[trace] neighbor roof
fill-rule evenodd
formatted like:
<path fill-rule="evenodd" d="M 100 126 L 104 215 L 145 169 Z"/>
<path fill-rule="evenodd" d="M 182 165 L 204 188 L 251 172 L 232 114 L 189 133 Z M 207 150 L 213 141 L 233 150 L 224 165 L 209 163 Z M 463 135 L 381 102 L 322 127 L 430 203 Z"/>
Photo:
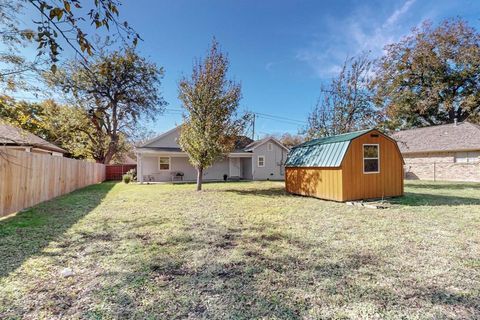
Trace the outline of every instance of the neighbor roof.
<path fill-rule="evenodd" d="M 13 145 L 30 146 L 55 152 L 66 153 L 67 151 L 29 132 L 19 128 L 9 125 L 0 122 L 0 145 Z"/>
<path fill-rule="evenodd" d="M 268 136 L 264 138 L 259 140 L 253 141 L 245 147 L 246 152 L 247 151 L 250 151 L 269 141 L 273 141 L 279 145 L 281 147 L 288 151 L 289 149 L 279 141 L 275 138 L 271 136 Z"/>
<path fill-rule="evenodd" d="M 446 124 L 400 131 L 396 132 L 391 135 L 397 141 L 399 148 L 402 153 L 412 153 L 427 152 L 450 151 L 473 150 L 480 150 L 480 126 L 467 122 L 461 122 L 456 124 Z"/>
<path fill-rule="evenodd" d="M 349 147 L 350 141 L 373 130 L 372 128 L 368 130 L 365 130 L 347 133 L 334 136 L 325 137 L 308 141 L 292 148 L 288 155 L 286 162 L 286 167 L 339 167 Z"/>
<path fill-rule="evenodd" d="M 234 150 L 238 151 L 242 150 L 242 151 L 249 145 L 253 142 L 253 140 L 246 136 L 238 136 L 235 142 L 235 145 Z"/>

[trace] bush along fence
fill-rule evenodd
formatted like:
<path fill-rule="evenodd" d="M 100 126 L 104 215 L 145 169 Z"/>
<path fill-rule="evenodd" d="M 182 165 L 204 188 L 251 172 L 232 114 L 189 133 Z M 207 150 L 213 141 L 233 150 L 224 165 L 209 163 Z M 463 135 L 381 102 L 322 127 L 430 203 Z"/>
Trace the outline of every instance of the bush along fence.
<path fill-rule="evenodd" d="M 92 184 L 99 183 L 105 180 L 105 165 L 84 161 L 54 156 L 26 152 L 8 149 L 4 148 L 0 148 L 0 217 L 16 212 L 23 209 Z"/>

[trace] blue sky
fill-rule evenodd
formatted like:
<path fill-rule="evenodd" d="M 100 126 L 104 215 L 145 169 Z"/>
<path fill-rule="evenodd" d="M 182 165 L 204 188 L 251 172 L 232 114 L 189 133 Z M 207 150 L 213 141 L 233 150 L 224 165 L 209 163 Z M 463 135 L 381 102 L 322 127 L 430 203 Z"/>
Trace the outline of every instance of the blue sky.
<path fill-rule="evenodd" d="M 177 84 L 181 76 L 191 72 L 194 58 L 204 56 L 214 35 L 228 54 L 231 62 L 230 76 L 241 83 L 243 91 L 242 108 L 262 113 L 275 115 L 294 120 L 294 122 L 278 121 L 259 118 L 257 122 L 257 132 L 261 134 L 296 133 L 300 126 L 300 121 L 304 121 L 317 100 L 321 83 L 331 78 L 345 59 L 364 51 L 371 51 L 373 56 L 380 55 L 385 44 L 396 41 L 427 19 L 437 22 L 448 17 L 462 17 L 479 30 L 480 26 L 480 1 L 476 0 L 327 1 L 313 1 L 293 0 L 289 1 L 257 0 L 230 1 L 224 0 L 197 1 L 177 0 L 126 0 L 121 8 L 122 19 L 126 19 L 141 35 L 144 40 L 139 45 L 141 52 L 159 65 L 164 67 L 166 72 L 162 85 L 163 94 L 171 109 L 181 108 L 177 96 Z M 155 131 L 165 131 L 181 121 L 181 116 L 169 111 L 148 126 Z"/>

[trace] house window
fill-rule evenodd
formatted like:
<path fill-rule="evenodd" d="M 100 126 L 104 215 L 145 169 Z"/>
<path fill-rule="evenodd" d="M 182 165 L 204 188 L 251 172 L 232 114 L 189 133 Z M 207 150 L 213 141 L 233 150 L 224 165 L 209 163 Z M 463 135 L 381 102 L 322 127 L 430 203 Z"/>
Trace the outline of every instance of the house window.
<path fill-rule="evenodd" d="M 265 165 L 265 156 L 258 156 L 258 167 L 264 167 Z"/>
<path fill-rule="evenodd" d="M 377 144 L 367 144 L 363 145 L 363 159 L 364 173 L 378 173 L 379 171 L 379 145 Z"/>
<path fill-rule="evenodd" d="M 162 171 L 166 171 L 170 170 L 170 157 L 159 157 L 159 170 Z"/>
<path fill-rule="evenodd" d="M 472 163 L 479 162 L 480 152 L 457 152 L 459 153 L 455 153 L 455 162 L 458 163 Z"/>
<path fill-rule="evenodd" d="M 273 151 L 273 144 L 272 143 L 268 143 L 267 146 L 267 151 Z"/>

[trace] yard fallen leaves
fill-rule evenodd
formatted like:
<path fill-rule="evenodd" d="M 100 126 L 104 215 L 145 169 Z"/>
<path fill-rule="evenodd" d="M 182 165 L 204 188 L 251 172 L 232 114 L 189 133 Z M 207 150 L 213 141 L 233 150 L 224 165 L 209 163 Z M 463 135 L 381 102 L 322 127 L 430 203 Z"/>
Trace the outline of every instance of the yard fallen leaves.
<path fill-rule="evenodd" d="M 130 185 L 107 183 L 91 186 L 37 206 L 0 222 L 0 318 L 89 318 L 94 319 L 131 318 L 296 319 L 384 319 L 479 318 L 480 312 L 480 184 L 412 182 L 406 183 L 406 197 L 391 200 L 391 209 L 377 210 L 285 194 L 282 182 L 206 183 L 204 192 L 194 192 L 195 185 Z M 73 275 L 66 277 L 61 274 L 65 268 L 72 269 Z"/>

